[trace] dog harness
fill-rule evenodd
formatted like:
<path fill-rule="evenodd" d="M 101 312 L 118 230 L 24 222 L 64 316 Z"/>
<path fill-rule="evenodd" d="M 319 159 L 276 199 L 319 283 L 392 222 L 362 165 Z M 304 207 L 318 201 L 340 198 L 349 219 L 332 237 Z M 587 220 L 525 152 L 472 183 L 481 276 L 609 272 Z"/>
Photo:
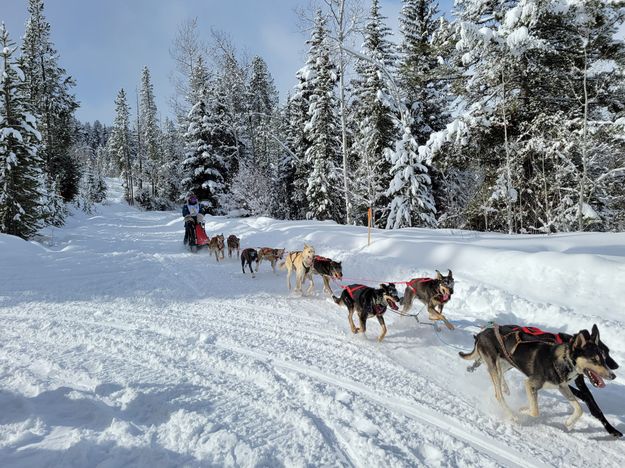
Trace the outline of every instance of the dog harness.
<path fill-rule="evenodd" d="M 315 261 L 324 262 L 331 262 L 331 259 L 324 257 L 316 255 L 314 258 Z"/>
<path fill-rule="evenodd" d="M 368 287 L 363 285 L 357 285 L 351 289 L 349 286 L 344 286 L 340 285 L 341 288 L 345 289 L 348 293 L 352 300 L 355 300 L 353 294 L 356 291 Z M 383 315 L 388 307 L 381 304 L 375 304 L 372 306 L 373 312 L 376 316 Z"/>
<path fill-rule="evenodd" d="M 356 285 L 355 287 L 351 288 L 348 286 L 343 286 L 341 285 L 340 287 L 346 290 L 353 301 L 354 299 L 353 292 L 367 287 L 368 286 L 362 285 Z"/>
<path fill-rule="evenodd" d="M 435 280 L 432 278 L 424 277 L 422 278 L 416 278 L 406 283 L 409 288 L 416 294 L 416 288 L 415 290 L 414 284 L 421 283 L 425 283 L 430 282 Z M 443 294 L 439 293 L 436 297 L 441 297 L 440 303 L 444 304 L 450 300 L 450 295 L 448 294 Z"/>
<path fill-rule="evenodd" d="M 546 332 L 535 327 L 515 327 L 512 331 L 523 331 L 521 332 L 534 336 L 538 336 L 547 335 L 553 337 L 556 344 L 562 344 L 563 341 L 559 334 L 549 333 L 551 332 Z"/>
<path fill-rule="evenodd" d="M 526 333 L 533 336 L 539 336 L 546 335 L 555 337 L 555 343 L 559 345 L 564 343 L 560 335 L 542 331 L 535 327 L 516 327 L 509 333 L 503 337 L 502 336 L 497 323 L 493 323 L 493 329 L 498 342 L 507 361 L 515 368 L 519 369 L 512 356 L 515 352 L 519 344 L 528 343 L 535 343 L 540 342 L 550 344 L 554 344 L 540 340 L 535 340 L 523 341 L 520 337 L 520 332 Z M 505 339 L 511 334 L 515 334 L 515 342 L 510 352 L 508 350 L 505 345 Z M 561 372 L 559 368 L 554 366 L 554 369 L 562 381 L 565 377 Z M 570 362 L 570 358 L 567 351 L 566 357 Z"/>

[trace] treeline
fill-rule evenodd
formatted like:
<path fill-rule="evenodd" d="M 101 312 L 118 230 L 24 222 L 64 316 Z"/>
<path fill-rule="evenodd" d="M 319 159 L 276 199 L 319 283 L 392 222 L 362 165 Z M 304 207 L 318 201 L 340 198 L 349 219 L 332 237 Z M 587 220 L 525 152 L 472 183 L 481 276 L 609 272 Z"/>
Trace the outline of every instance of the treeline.
<path fill-rule="evenodd" d="M 59 55 L 50 39 L 50 25 L 45 18 L 43 0 L 28 0 L 29 15 L 23 39 L 19 47 L 11 38 L 3 23 L 0 27 L 1 79 L 0 84 L 0 232 L 29 238 L 46 225 L 62 226 L 67 214 L 66 204 L 72 202 L 88 209 L 105 196 L 104 182 L 95 169 L 96 154 L 84 150 L 81 137 L 81 125 L 73 116 L 79 104 L 72 92 L 74 81 L 59 64 Z"/>
<path fill-rule="evenodd" d="M 147 209 L 168 209 L 192 190 L 207 203 L 212 214 L 266 215 L 282 219 L 331 219 L 341 223 L 365 224 L 369 208 L 376 227 L 395 228 L 414 226 L 456 228 L 519 233 L 625 229 L 624 73 L 625 49 L 616 34 L 625 17 L 623 1 L 464 0 L 456 2 L 453 21 L 441 16 L 434 0 L 402 0 L 398 36 L 393 38 L 376 0 L 365 6 L 356 0 L 322 0 L 320 9 L 307 15 L 310 33 L 306 62 L 296 74 L 298 84 L 281 104 L 265 60 L 239 53 L 226 36 L 213 30 L 208 45 L 201 39 L 196 20 L 182 25 L 170 51 L 175 63 L 172 103 L 173 119 L 159 119 L 149 68 L 143 69 L 135 116 L 131 117 L 131 98 L 121 89 L 116 99 L 116 119 L 96 146 L 87 134 L 95 130 L 82 125 L 73 140 L 48 134 L 55 126 L 45 120 L 46 103 L 32 113 L 43 133 L 36 143 L 42 180 L 48 194 L 57 194 L 57 206 L 74 196 L 55 173 L 65 160 L 48 149 L 67 141 L 68 151 L 79 143 L 81 167 L 96 175 L 86 183 L 95 198 L 103 174 L 123 177 L 126 199 Z M 64 97 L 70 117 L 76 103 Z"/>
<path fill-rule="evenodd" d="M 156 208 L 181 198 L 191 189 L 210 204 L 212 214 L 236 212 L 287 219 L 332 219 L 341 223 L 366 223 L 368 209 L 372 209 L 374 226 L 388 228 L 415 226 L 522 232 L 552 232 L 576 230 L 621 230 L 625 229 L 624 82 L 625 48 L 616 34 L 624 19 L 623 2 L 586 1 L 482 0 L 456 2 L 453 22 L 440 15 L 435 0 L 402 0 L 398 41 L 394 44 L 377 0 L 373 0 L 363 13 L 355 1 L 325 0 L 310 19 L 311 31 L 306 64 L 296 73 L 298 84 L 281 106 L 266 63 L 259 56 L 247 61 L 223 35 L 214 33 L 211 48 L 204 49 L 194 21 L 183 26 L 173 48 L 177 66 L 176 122 L 153 127 L 149 74 L 144 70 L 138 126 L 133 140 L 125 93 L 118 95 L 118 115 L 109 146 L 125 177 L 129 200 L 142 200 L 142 206 Z M 146 180 L 152 196 L 144 198 Z"/>

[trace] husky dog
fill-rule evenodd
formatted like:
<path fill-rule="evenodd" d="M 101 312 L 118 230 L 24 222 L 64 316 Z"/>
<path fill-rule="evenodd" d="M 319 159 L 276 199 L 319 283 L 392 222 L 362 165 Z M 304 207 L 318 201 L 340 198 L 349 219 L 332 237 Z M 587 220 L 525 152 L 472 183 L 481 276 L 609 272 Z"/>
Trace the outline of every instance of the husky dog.
<path fill-rule="evenodd" d="M 401 302 L 403 305 L 402 313 L 407 314 L 411 308 L 415 297 L 427 306 L 430 320 L 442 320 L 448 328 L 453 331 L 454 327 L 443 314 L 444 305 L 449 301 L 454 290 L 454 281 L 452 272 L 450 269 L 445 277 L 436 269 L 436 278 L 414 278 L 407 282 L 407 286 Z"/>
<path fill-rule="evenodd" d="M 252 262 L 256 262 L 258 267 L 258 254 L 256 250 L 252 248 L 247 248 L 242 251 L 240 255 L 241 263 L 243 274 L 245 274 L 245 265 L 247 264 L 251 273 L 253 278 L 256 276 L 252 267 Z"/>
<path fill-rule="evenodd" d="M 229 258 L 232 257 L 232 253 L 236 250 L 237 258 L 239 257 L 240 253 L 240 240 L 237 236 L 233 235 L 229 235 L 227 239 L 227 243 L 228 251 Z"/>
<path fill-rule="evenodd" d="M 278 260 L 282 260 L 285 250 L 286 249 L 277 249 L 265 247 L 258 249 L 259 260 L 257 266 L 257 273 L 260 265 L 264 259 L 269 260 L 273 271 L 275 274 L 275 266 Z"/>
<path fill-rule="evenodd" d="M 336 304 L 346 306 L 348 310 L 348 320 L 352 333 L 366 333 L 366 320 L 371 317 L 376 316 L 381 327 L 381 332 L 378 338 L 378 343 L 383 340 L 387 332 L 387 328 L 383 316 L 388 305 L 394 310 L 398 310 L 397 302 L 399 302 L 398 291 L 393 283 L 381 284 L 378 289 L 359 284 L 353 284 L 345 287 L 340 297 L 332 296 Z M 354 323 L 353 318 L 354 311 L 357 311 L 360 325 L 357 329 Z"/>
<path fill-rule="evenodd" d="M 591 415 L 600 421 L 608 433 L 616 437 L 622 437 L 622 433 L 616 429 L 608 422 L 585 382 L 584 375 L 578 375 L 575 380 L 575 386 L 569 385 L 570 389 L 576 397 L 585 402 L 590 411 Z M 523 341 L 535 340 L 555 344 L 559 344 L 571 341 L 574 336 L 563 332 L 555 333 L 546 332 L 533 327 L 521 327 L 510 325 L 499 326 L 500 333 L 506 334 L 512 332 L 520 332 L 518 336 Z M 607 345 L 603 341 L 599 340 L 599 348 L 605 360 L 606 365 L 612 370 L 617 370 L 619 366 L 610 355 L 610 351 Z M 502 381 L 502 387 L 505 394 L 507 387 L 505 378 Z"/>
<path fill-rule="evenodd" d="M 306 244 L 305 243 L 303 251 L 296 251 L 288 253 L 286 260 L 279 265 L 281 269 L 287 268 L 287 285 L 289 290 L 291 290 L 291 283 L 290 279 L 292 270 L 295 270 L 296 276 L 296 284 L 295 291 L 300 292 L 302 291 L 302 285 L 305 279 L 310 273 L 313 263 L 315 252 L 313 247 Z"/>
<path fill-rule="evenodd" d="M 525 387 L 530 407 L 521 411 L 534 417 L 539 415 L 537 392 L 543 388 L 556 387 L 573 407 L 573 414 L 565 421 L 565 426 L 570 430 L 582 414 L 582 409 L 568 383 L 580 376 L 586 376 L 596 388 L 602 388 L 606 385 L 603 379 L 613 380 L 615 376 L 606 363 L 605 356 L 601 349 L 599 331 L 595 324 L 591 333 L 584 329 L 572 336 L 570 340 L 553 343 L 534 339 L 528 339 L 523 327 L 513 326 L 501 326 L 494 324 L 492 328 L 487 328 L 475 336 L 475 347 L 470 353 L 459 353 L 463 359 L 476 361 L 468 370 L 472 371 L 482 363 L 486 363 L 495 391 L 495 396 L 507 414 L 514 419 L 517 419 L 505 401 L 503 394 L 509 392 L 503 376 L 508 369 L 515 367 L 527 377 Z"/>
<path fill-rule="evenodd" d="M 209 244 L 209 248 L 211 252 L 214 252 L 217 262 L 221 259 L 223 260 L 225 257 L 224 249 L 225 251 L 224 241 L 224 237 L 222 233 L 210 239 Z"/>
<path fill-rule="evenodd" d="M 341 280 L 343 276 L 342 271 L 342 266 L 341 262 L 337 262 L 325 257 L 315 255 L 313 261 L 313 266 L 312 271 L 313 275 L 309 275 L 310 281 L 311 283 L 308 290 L 309 295 L 314 291 L 314 285 L 313 278 L 315 274 L 321 275 L 324 283 L 324 290 L 327 294 L 332 295 L 332 291 L 330 287 L 330 278 L 334 279 Z"/>

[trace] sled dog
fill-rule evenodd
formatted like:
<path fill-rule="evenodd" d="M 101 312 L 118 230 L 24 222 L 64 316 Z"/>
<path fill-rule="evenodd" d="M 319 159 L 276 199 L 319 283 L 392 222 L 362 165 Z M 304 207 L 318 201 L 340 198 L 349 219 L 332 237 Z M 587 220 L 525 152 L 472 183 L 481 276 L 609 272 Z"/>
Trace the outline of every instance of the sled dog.
<path fill-rule="evenodd" d="M 378 342 L 382 341 L 387 333 L 387 329 L 383 315 L 385 313 L 387 306 L 394 310 L 398 310 L 397 302 L 399 302 L 398 291 L 393 283 L 380 284 L 378 289 L 359 284 L 353 284 L 345 287 L 340 297 L 332 296 L 335 303 L 339 305 L 345 305 L 348 310 L 348 320 L 352 333 L 366 333 L 366 320 L 371 317 L 376 317 L 381 327 L 381 332 L 378 338 Z M 360 327 L 356 327 L 353 320 L 353 315 L 355 311 L 358 315 Z"/>
<path fill-rule="evenodd" d="M 235 252 L 236 250 L 237 258 L 240 256 L 240 239 L 235 235 L 229 235 L 227 239 L 227 243 L 228 251 L 229 258 L 232 257 L 233 252 Z"/>
<path fill-rule="evenodd" d="M 451 269 L 445 277 L 436 269 L 436 278 L 414 278 L 407 282 L 407 285 L 401 302 L 403 305 L 402 313 L 407 314 L 410 310 L 415 298 L 427 306 L 430 320 L 442 320 L 448 328 L 453 331 L 454 327 L 443 314 L 444 305 L 449 301 L 454 291 L 454 279 Z"/>
<path fill-rule="evenodd" d="M 252 267 L 252 262 L 256 262 L 258 267 L 258 254 L 256 250 L 252 248 L 247 248 L 242 251 L 240 255 L 241 263 L 243 274 L 245 274 L 245 265 L 247 264 L 251 273 L 253 278 L 256 276 Z"/>
<path fill-rule="evenodd" d="M 214 252 L 217 262 L 221 259 L 223 260 L 225 257 L 224 249 L 225 251 L 224 242 L 224 238 L 223 234 L 220 234 L 211 238 L 208 245 L 211 252 Z"/>
<path fill-rule="evenodd" d="M 313 247 L 305 243 L 303 251 L 295 251 L 288 254 L 284 262 L 279 265 L 281 269 L 287 268 L 287 285 L 289 290 L 291 290 L 291 283 L 290 279 L 292 270 L 295 270 L 296 276 L 296 282 L 295 291 L 300 292 L 302 291 L 302 285 L 306 278 L 310 273 L 312 267 L 315 254 L 314 247 Z"/>
<path fill-rule="evenodd" d="M 258 249 L 258 253 L 259 259 L 257 266 L 257 273 L 259 268 L 259 267 L 263 260 L 269 260 L 273 271 L 275 274 L 275 266 L 278 260 L 282 260 L 284 255 L 285 249 L 277 249 L 265 247 Z"/>
<path fill-rule="evenodd" d="M 469 353 L 459 353 L 463 359 L 476 361 L 467 370 L 472 371 L 485 361 L 493 384 L 496 398 L 508 416 L 517 419 L 505 400 L 503 394 L 509 391 L 504 379 L 504 373 L 512 367 L 516 368 L 526 376 L 525 386 L 529 407 L 521 411 L 534 417 L 539 415 L 537 392 L 543 388 L 556 387 L 569 402 L 573 408 L 573 414 L 565 421 L 565 426 L 570 430 L 582 414 L 582 409 L 568 383 L 580 376 L 586 376 L 595 387 L 602 389 L 605 385 L 604 379 L 613 380 L 616 376 L 610 369 L 602 351 L 599 330 L 594 324 L 591 333 L 583 329 L 568 340 L 554 343 L 528 338 L 527 328 L 512 325 L 500 326 L 495 324 L 476 335 L 474 349 Z"/>
<path fill-rule="evenodd" d="M 309 276 L 311 283 L 308 290 L 309 295 L 314 291 L 314 283 L 313 278 L 315 274 L 322 276 L 324 287 L 324 292 L 332 296 L 332 291 L 330 285 L 330 279 L 340 280 L 343 278 L 341 261 L 340 263 L 328 258 L 315 255 L 313 261 L 312 275 Z"/>

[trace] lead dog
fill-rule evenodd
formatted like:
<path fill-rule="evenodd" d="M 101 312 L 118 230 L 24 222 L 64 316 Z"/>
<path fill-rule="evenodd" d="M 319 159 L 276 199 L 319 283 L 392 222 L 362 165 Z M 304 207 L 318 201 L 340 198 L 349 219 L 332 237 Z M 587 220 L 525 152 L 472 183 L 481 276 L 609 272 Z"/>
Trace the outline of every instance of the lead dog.
<path fill-rule="evenodd" d="M 340 280 L 343 278 L 341 262 L 337 262 L 325 257 L 314 255 L 313 262 L 312 275 L 309 275 L 311 284 L 308 290 L 309 295 L 314 291 L 314 283 L 313 278 L 315 274 L 322 276 L 324 284 L 324 290 L 327 294 L 332 295 L 332 291 L 329 284 L 330 279 Z"/>
<path fill-rule="evenodd" d="M 301 292 L 303 283 L 305 279 L 310 273 L 312 267 L 315 254 L 314 247 L 306 244 L 305 243 L 303 251 L 296 251 L 288 253 L 286 260 L 279 265 L 281 269 L 287 268 L 287 285 L 289 290 L 291 290 L 291 284 L 290 279 L 292 270 L 295 270 L 296 276 L 296 284 L 295 291 Z"/>
<path fill-rule="evenodd" d="M 275 274 L 275 266 L 278 260 L 282 260 L 284 255 L 285 249 L 277 249 L 264 247 L 259 249 L 258 250 L 258 254 L 259 258 L 256 271 L 258 272 L 260 264 L 264 259 L 269 260 L 273 271 Z"/>
<path fill-rule="evenodd" d="M 407 285 L 401 302 L 403 305 L 402 313 L 407 314 L 411 308 L 415 297 L 427 306 L 430 320 L 442 320 L 448 328 L 453 331 L 454 327 L 443 314 L 444 305 L 450 300 L 454 290 L 454 281 L 452 272 L 450 269 L 445 277 L 436 269 L 436 278 L 414 278 L 407 282 Z"/>
<path fill-rule="evenodd" d="M 397 302 L 399 302 L 398 291 L 393 283 L 387 284 L 380 284 L 380 287 L 376 289 L 359 284 L 353 284 L 345 287 L 340 297 L 332 296 L 336 304 L 346 306 L 348 310 L 348 319 L 351 330 L 354 334 L 366 332 L 366 320 L 371 317 L 376 316 L 382 329 L 377 341 L 382 342 L 387 332 L 387 328 L 383 316 L 388 305 L 394 310 L 398 310 Z M 358 314 L 360 327 L 355 327 L 353 316 L 355 310 Z"/>
<path fill-rule="evenodd" d="M 569 402 L 573 408 L 573 413 L 564 424 L 570 430 L 582 414 L 582 409 L 568 383 L 580 376 L 586 376 L 595 387 L 601 388 L 605 386 L 604 379 L 614 380 L 615 375 L 609 368 L 600 347 L 600 338 L 597 326 L 593 325 L 591 334 L 585 329 L 572 336 L 568 342 L 553 343 L 531 339 L 527 339 L 522 327 L 512 326 L 501 327 L 495 323 L 492 328 L 488 328 L 476 335 L 474 349 L 469 353 L 458 353 L 463 359 L 476 361 L 468 370 L 472 371 L 482 363 L 486 363 L 495 391 L 495 396 L 506 413 L 515 420 L 516 418 L 503 397 L 503 393 L 509 393 L 504 378 L 504 373 L 514 366 L 526 376 L 525 387 L 530 408 L 521 410 L 534 418 L 539 415 L 537 396 L 538 389 L 556 387 Z"/>

